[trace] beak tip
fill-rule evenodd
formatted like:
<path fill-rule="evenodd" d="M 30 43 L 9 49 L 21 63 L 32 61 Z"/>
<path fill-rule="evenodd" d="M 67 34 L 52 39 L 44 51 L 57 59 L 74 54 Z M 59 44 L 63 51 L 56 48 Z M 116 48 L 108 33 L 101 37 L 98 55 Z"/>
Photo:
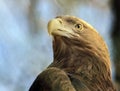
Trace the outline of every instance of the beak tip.
<path fill-rule="evenodd" d="M 56 31 L 60 26 L 61 28 L 61 24 L 59 19 L 58 18 L 54 18 L 56 19 L 53 19 L 48 22 L 48 27 L 47 25 L 49 35 L 53 35 L 51 34 Z"/>

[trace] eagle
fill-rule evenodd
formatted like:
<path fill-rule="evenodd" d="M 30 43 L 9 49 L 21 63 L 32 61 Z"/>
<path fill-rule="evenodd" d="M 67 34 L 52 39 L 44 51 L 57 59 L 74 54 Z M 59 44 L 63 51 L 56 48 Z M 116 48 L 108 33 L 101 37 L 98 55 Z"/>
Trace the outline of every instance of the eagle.
<path fill-rule="evenodd" d="M 53 56 L 54 60 L 53 61 L 44 71 L 39 74 L 31 86 L 29 90 L 30 91 L 116 91 L 111 76 L 111 67 L 109 53 L 106 45 L 103 39 L 97 31 L 89 24 L 83 20 L 74 16 L 66 15 L 62 15 L 64 16 L 58 16 L 48 22 L 48 33 L 52 36 L 53 42 Z"/>

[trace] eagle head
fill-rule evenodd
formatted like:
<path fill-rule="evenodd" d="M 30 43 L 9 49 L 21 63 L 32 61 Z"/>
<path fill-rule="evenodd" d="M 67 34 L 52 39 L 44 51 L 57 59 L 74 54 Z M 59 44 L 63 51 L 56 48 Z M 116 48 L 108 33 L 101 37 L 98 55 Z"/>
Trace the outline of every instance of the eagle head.
<path fill-rule="evenodd" d="M 88 53 L 88 54 L 92 52 L 92 53 L 100 58 L 104 58 L 102 60 L 105 64 L 106 66 L 110 67 L 110 62 L 108 50 L 106 45 L 104 41 L 98 32 L 89 24 L 83 20 L 79 18 L 73 16 L 65 15 L 63 16 L 58 16 L 54 19 L 50 20 L 48 24 L 48 32 L 51 36 L 52 34 L 53 40 L 53 44 L 54 54 L 55 52 L 57 56 L 58 52 L 60 56 L 61 53 L 61 55 L 65 53 L 69 54 L 69 50 L 76 50 L 73 48 L 77 47 L 77 48 L 82 50 L 84 52 Z M 79 50 L 78 52 L 81 52 L 81 54 L 83 53 Z M 66 52 L 65 51 L 66 49 Z M 86 56 L 87 58 L 87 55 Z"/>

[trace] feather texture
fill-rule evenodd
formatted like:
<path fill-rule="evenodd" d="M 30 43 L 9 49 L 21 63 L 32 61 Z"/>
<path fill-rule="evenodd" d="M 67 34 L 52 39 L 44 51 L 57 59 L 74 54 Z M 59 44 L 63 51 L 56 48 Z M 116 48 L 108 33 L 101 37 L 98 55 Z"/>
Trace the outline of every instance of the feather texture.
<path fill-rule="evenodd" d="M 81 19 L 71 16 L 59 16 L 52 20 L 48 23 L 48 29 L 50 33 L 53 37 L 53 46 L 54 60 L 48 68 L 39 75 L 31 87 L 29 91 L 116 91 L 113 84 L 111 77 L 110 64 L 110 60 L 108 50 L 106 45 L 104 41 L 96 30 L 90 25 Z"/>

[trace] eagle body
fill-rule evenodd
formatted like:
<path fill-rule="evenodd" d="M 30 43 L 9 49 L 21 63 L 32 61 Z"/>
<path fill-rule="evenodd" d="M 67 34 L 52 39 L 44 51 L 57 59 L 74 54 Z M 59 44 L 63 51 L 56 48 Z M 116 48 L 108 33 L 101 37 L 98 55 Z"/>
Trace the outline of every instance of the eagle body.
<path fill-rule="evenodd" d="M 86 22 L 81 19 L 71 16 L 66 15 L 64 16 L 59 16 L 54 19 L 50 20 L 48 24 L 48 32 L 53 38 L 53 48 L 54 58 L 53 63 L 52 63 L 47 67 L 48 68 L 41 73 L 40 73 L 36 79 L 31 86 L 29 91 L 116 91 L 113 84 L 111 77 L 110 64 L 110 59 L 107 47 L 104 41 L 97 31 L 90 25 Z"/>

